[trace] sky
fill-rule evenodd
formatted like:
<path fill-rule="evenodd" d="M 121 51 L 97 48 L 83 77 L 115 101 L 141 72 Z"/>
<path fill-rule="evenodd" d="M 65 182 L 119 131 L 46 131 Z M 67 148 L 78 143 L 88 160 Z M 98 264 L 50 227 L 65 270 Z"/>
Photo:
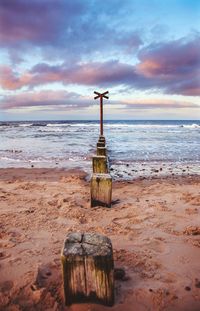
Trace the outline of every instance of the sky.
<path fill-rule="evenodd" d="M 104 101 L 104 113 L 106 119 L 156 120 L 167 119 L 171 120 L 182 119 L 200 120 L 200 0 L 192 0 L 89 0 L 0 0 L 0 120 L 88 120 L 99 118 L 99 101 L 94 99 L 94 91 L 103 92 L 109 90 L 109 99 Z"/>

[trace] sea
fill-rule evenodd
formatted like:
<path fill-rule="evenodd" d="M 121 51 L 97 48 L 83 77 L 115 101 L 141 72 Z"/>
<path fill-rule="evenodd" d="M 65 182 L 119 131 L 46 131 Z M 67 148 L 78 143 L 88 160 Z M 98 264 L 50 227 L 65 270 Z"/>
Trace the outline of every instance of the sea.
<path fill-rule="evenodd" d="M 180 120 L 176 121 L 129 121 L 115 120 L 115 121 L 104 121 L 104 133 L 106 140 L 108 151 L 111 173 L 114 179 L 128 179 L 165 176 L 172 175 L 183 175 L 200 174 L 200 121 L 195 120 L 185 121 Z M 38 121 L 0 122 L 0 168 L 22 167 L 29 168 L 59 168 L 70 169 L 79 168 L 91 174 L 92 169 L 92 157 L 96 151 L 96 145 L 99 135 L 99 121 L 66 121 Z"/>

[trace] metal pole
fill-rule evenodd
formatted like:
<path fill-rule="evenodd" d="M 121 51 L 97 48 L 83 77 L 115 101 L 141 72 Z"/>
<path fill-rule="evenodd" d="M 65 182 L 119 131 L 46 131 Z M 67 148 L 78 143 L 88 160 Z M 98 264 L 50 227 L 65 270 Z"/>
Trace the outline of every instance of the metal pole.
<path fill-rule="evenodd" d="M 108 99 L 110 98 L 106 95 L 110 92 L 107 91 L 103 93 L 102 94 L 96 91 L 94 91 L 94 94 L 98 95 L 94 97 L 95 100 L 99 98 L 100 98 L 100 135 L 103 136 L 103 97 L 107 99 Z"/>
<path fill-rule="evenodd" d="M 100 96 L 100 135 L 104 136 L 103 135 L 103 98 L 104 97 Z"/>

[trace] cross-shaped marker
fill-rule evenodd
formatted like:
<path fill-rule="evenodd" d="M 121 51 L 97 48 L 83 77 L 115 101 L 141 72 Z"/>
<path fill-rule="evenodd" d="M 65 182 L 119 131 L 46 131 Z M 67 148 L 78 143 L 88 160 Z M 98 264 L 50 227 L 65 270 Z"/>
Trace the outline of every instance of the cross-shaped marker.
<path fill-rule="evenodd" d="M 105 95 L 109 93 L 108 91 L 105 92 L 101 94 L 101 93 L 94 91 L 94 94 L 98 95 L 93 98 L 96 99 L 100 98 L 100 135 L 103 135 L 103 98 L 109 99 L 109 97 Z"/>

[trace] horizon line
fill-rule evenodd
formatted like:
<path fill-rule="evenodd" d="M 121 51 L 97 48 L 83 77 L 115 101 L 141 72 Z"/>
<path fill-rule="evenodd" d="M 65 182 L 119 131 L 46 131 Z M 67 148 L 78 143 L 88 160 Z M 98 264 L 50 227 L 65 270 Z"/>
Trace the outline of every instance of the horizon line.
<path fill-rule="evenodd" d="M 75 121 L 92 122 L 100 122 L 100 120 L 98 119 L 62 119 L 42 119 L 44 120 L 38 119 L 36 119 L 32 120 L 29 119 L 25 120 L 0 120 L 0 122 L 47 122 L 51 121 L 53 122 L 66 121 L 70 121 L 77 122 Z M 116 121 L 195 121 L 200 122 L 200 119 L 107 119 L 103 121 L 105 122 Z"/>

